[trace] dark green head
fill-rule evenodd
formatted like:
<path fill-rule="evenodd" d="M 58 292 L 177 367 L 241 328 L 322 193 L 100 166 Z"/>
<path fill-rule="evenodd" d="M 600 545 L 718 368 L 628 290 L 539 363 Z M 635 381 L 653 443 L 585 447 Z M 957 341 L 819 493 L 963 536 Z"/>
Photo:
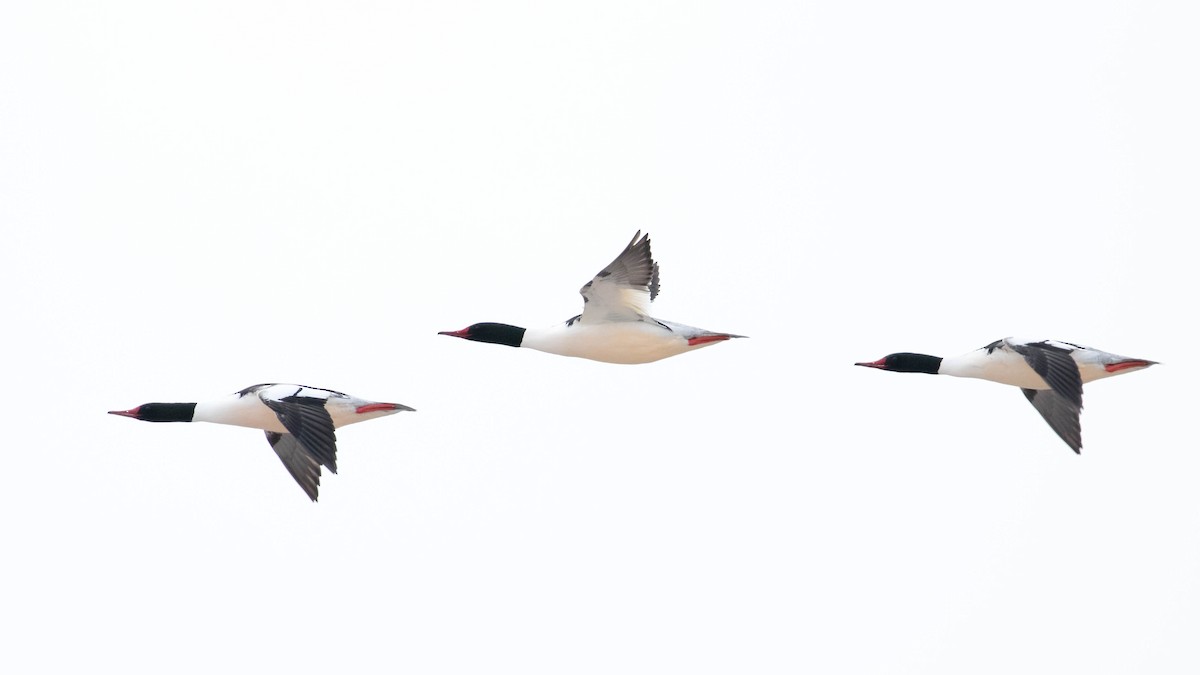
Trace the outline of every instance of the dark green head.
<path fill-rule="evenodd" d="M 499 323 L 477 323 L 461 330 L 440 332 L 438 334 L 457 337 L 469 340 L 506 345 L 513 347 L 520 347 L 525 333 L 525 328 Z"/>
<path fill-rule="evenodd" d="M 911 372 L 933 374 L 937 374 L 943 358 L 924 354 L 910 353 L 893 353 L 873 362 L 859 362 L 854 365 L 869 367 L 897 372 Z"/>

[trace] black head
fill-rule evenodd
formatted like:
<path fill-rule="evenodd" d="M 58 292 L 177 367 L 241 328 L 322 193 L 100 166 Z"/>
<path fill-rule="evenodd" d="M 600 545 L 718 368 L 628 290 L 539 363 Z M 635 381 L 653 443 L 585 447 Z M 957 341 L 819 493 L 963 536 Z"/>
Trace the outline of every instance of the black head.
<path fill-rule="evenodd" d="M 941 357 L 912 353 L 893 353 L 873 362 L 859 362 L 854 365 L 869 367 L 898 372 L 909 372 L 933 374 L 937 374 L 942 361 Z"/>
<path fill-rule="evenodd" d="M 447 335 L 475 341 L 499 344 L 515 347 L 520 347 L 525 333 L 525 328 L 498 323 L 477 323 L 458 331 L 451 331 L 439 332 L 440 335 Z"/>
<path fill-rule="evenodd" d="M 147 403 L 129 410 L 121 411 L 109 411 L 109 414 L 124 416 L 144 421 L 155 422 L 192 422 L 196 403 Z"/>

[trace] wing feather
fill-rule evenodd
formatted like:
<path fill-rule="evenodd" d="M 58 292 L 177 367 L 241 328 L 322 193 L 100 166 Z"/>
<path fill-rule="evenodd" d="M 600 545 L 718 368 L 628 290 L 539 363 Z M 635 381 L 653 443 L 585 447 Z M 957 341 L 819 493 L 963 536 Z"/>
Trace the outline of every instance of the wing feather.
<path fill-rule="evenodd" d="M 1072 350 L 1054 345 L 1047 342 L 1033 342 L 1022 344 L 1011 344 L 1013 350 L 1022 355 L 1031 368 L 1049 385 L 1052 390 L 1064 398 L 1078 409 L 1082 408 L 1083 385 L 1079 367 L 1071 355 Z"/>
<path fill-rule="evenodd" d="M 1022 388 L 1024 395 L 1061 439 L 1079 455 L 1082 445 L 1081 436 L 1080 413 L 1080 407 L 1054 390 L 1038 390 Z"/>
<path fill-rule="evenodd" d="M 327 399 L 293 395 L 276 400 L 259 396 L 262 402 L 275 412 L 279 420 L 307 452 L 322 465 L 337 473 L 336 462 L 336 438 L 333 421 L 325 405 Z"/>
<path fill-rule="evenodd" d="M 321 471 L 320 464 L 304 448 L 292 434 L 283 434 L 266 430 L 266 438 L 280 459 L 287 470 L 312 501 L 317 502 Z"/>
<path fill-rule="evenodd" d="M 648 317 L 650 304 L 657 297 L 659 290 L 659 267 L 652 257 L 649 236 L 638 231 L 623 252 L 579 290 L 585 303 L 580 320 L 584 322 L 613 321 L 635 321 Z"/>

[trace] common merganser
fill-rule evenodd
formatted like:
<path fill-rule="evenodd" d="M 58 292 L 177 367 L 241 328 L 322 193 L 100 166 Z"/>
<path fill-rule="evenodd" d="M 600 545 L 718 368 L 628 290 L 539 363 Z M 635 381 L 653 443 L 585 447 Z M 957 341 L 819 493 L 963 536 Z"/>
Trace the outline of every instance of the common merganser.
<path fill-rule="evenodd" d="M 647 363 L 698 349 L 723 341 L 744 336 L 707 330 L 654 318 L 649 315 L 650 305 L 659 293 L 659 265 L 652 259 L 649 236 L 639 231 L 620 255 L 580 289 L 584 304 L 583 312 L 559 325 L 541 329 L 530 329 L 499 323 L 477 323 L 458 331 L 445 331 L 438 334 L 476 341 L 528 348 L 560 355 L 621 364 Z"/>
<path fill-rule="evenodd" d="M 265 430 L 268 441 L 294 479 L 313 501 L 317 501 L 322 465 L 337 474 L 335 428 L 413 409 L 405 405 L 370 401 L 331 390 L 292 384 L 258 384 L 243 389 L 228 397 L 208 402 L 168 403 L 146 403 L 131 409 L 109 413 L 150 422 L 210 422 Z"/>
<path fill-rule="evenodd" d="M 944 358 L 915 353 L 895 353 L 873 362 L 862 362 L 855 365 L 899 372 L 911 372 L 977 378 L 1018 387 L 1055 432 L 1079 455 L 1082 445 L 1079 415 L 1082 408 L 1083 383 L 1143 369 L 1158 362 L 1126 357 L 1071 343 L 1051 340 L 1022 340 L 1009 337 L 995 341 L 978 350 L 960 356 Z"/>

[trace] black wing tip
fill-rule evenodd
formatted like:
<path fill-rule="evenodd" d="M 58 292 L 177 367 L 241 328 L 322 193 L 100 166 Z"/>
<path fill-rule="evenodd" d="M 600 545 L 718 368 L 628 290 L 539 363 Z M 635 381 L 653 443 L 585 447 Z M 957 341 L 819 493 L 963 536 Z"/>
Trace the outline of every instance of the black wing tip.
<path fill-rule="evenodd" d="M 312 502 L 317 502 L 320 484 L 321 470 L 319 465 L 315 465 L 315 472 L 309 476 L 312 481 L 301 481 L 300 477 L 294 476 L 298 485 L 300 486 Z"/>
<path fill-rule="evenodd" d="M 651 248 L 650 236 L 648 232 L 642 235 L 640 229 L 629 249 L 639 256 L 639 263 L 643 260 L 649 265 L 650 279 L 647 280 L 645 284 L 651 291 L 651 295 L 656 295 L 659 281 L 659 268 L 658 263 L 654 260 Z M 638 235 L 642 236 L 638 240 Z"/>
<path fill-rule="evenodd" d="M 312 502 L 317 502 L 319 491 L 321 473 L 319 465 L 315 465 L 315 472 L 307 475 L 293 473 L 290 466 L 288 469 L 298 486 L 302 489 Z"/>
<path fill-rule="evenodd" d="M 1074 406 L 1069 399 L 1053 389 L 1037 390 L 1022 388 L 1022 392 L 1028 400 L 1060 439 L 1077 454 L 1081 454 L 1082 442 L 1082 431 L 1079 419 L 1080 406 Z"/>
<path fill-rule="evenodd" d="M 1079 430 L 1071 430 L 1075 432 L 1067 435 L 1059 435 L 1062 439 L 1075 454 L 1081 455 L 1082 443 L 1081 429 Z"/>
<path fill-rule="evenodd" d="M 589 299 L 587 293 L 597 279 L 605 279 L 617 273 L 620 284 L 645 288 L 650 294 L 651 302 L 657 296 L 659 288 L 659 265 L 654 261 L 650 245 L 649 233 L 643 234 L 640 229 L 618 256 L 583 286 L 579 291 L 584 298 L 585 306 Z"/>
<path fill-rule="evenodd" d="M 297 439 L 293 436 L 271 431 L 265 431 L 266 439 L 296 483 L 313 502 L 317 502 L 321 473 L 321 466 L 317 459 L 311 455 Z"/>
<path fill-rule="evenodd" d="M 644 255 L 645 259 L 649 261 L 654 268 L 657 268 L 657 264 L 653 260 L 651 248 L 650 236 L 648 232 L 644 234 L 639 230 L 626 248 L 625 252 L 633 252 L 640 255 Z"/>

